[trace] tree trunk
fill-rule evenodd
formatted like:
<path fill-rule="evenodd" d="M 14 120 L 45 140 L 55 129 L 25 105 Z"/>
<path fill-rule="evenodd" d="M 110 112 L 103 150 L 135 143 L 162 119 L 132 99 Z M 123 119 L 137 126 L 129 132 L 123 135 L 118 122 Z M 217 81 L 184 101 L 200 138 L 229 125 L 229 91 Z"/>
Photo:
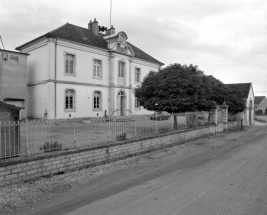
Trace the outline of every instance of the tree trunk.
<path fill-rule="evenodd" d="M 173 129 L 176 130 L 178 129 L 177 118 L 177 116 L 175 115 L 173 115 L 174 122 L 173 125 Z"/>

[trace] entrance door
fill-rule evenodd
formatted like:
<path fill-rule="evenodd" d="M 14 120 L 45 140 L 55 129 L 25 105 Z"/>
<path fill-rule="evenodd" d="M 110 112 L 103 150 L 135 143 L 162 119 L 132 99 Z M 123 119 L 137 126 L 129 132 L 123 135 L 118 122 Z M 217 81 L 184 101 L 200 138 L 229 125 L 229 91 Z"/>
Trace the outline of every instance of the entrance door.
<path fill-rule="evenodd" d="M 117 97 L 118 104 L 119 116 L 124 116 L 125 114 L 125 102 L 126 98 L 125 100 L 125 95 L 123 91 L 120 91 L 118 94 L 118 99 Z"/>

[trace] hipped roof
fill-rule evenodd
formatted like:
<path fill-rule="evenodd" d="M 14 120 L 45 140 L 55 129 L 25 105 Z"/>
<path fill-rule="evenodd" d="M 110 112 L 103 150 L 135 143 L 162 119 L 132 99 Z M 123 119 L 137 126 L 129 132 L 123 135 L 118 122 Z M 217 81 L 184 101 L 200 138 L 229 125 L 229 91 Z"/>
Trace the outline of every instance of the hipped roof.
<path fill-rule="evenodd" d="M 106 35 L 101 34 L 95 35 L 91 30 L 71 24 L 67 23 L 62 26 L 37 38 L 26 43 L 16 48 L 16 50 L 22 50 L 22 48 L 40 39 L 45 38 L 59 38 L 64 39 L 75 42 L 103 49 L 108 50 L 108 45 L 107 41 L 102 37 Z M 164 64 L 143 51 L 135 46 L 128 42 L 127 43 L 133 50 L 135 54 L 135 58 L 141 59 L 147 61 L 161 65 L 165 65 Z"/>

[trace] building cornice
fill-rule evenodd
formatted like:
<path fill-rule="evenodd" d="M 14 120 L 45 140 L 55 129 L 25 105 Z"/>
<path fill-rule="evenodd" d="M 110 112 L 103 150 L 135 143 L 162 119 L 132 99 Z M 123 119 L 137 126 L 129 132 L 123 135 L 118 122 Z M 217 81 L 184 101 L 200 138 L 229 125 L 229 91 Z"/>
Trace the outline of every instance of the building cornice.
<path fill-rule="evenodd" d="M 103 87 L 108 88 L 112 87 L 116 88 L 131 89 L 131 87 L 129 86 L 113 85 L 98 84 L 85 82 L 68 81 L 63 80 L 47 79 L 49 80 L 45 80 L 36 82 L 31 82 L 27 84 L 27 86 L 31 86 L 43 84 L 50 82 L 60 84 L 70 84 L 75 85 L 86 86 Z"/>

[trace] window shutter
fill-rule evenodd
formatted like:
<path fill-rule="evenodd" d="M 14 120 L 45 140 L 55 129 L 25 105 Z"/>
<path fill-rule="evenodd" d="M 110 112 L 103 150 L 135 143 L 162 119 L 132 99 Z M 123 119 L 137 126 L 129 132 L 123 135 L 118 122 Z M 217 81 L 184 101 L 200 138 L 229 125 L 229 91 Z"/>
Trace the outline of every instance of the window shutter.
<path fill-rule="evenodd" d="M 121 63 L 121 77 L 124 77 L 124 65 L 125 64 Z"/>
<path fill-rule="evenodd" d="M 103 72 L 102 69 L 102 61 L 100 61 L 100 70 L 99 68 L 100 72 L 100 78 L 102 78 L 103 77 L 102 72 Z"/>
<path fill-rule="evenodd" d="M 68 60 L 66 55 L 66 68 L 65 72 L 68 73 Z"/>
<path fill-rule="evenodd" d="M 74 69 L 73 60 L 70 60 L 70 74 L 74 74 L 74 71 L 73 73 Z"/>

